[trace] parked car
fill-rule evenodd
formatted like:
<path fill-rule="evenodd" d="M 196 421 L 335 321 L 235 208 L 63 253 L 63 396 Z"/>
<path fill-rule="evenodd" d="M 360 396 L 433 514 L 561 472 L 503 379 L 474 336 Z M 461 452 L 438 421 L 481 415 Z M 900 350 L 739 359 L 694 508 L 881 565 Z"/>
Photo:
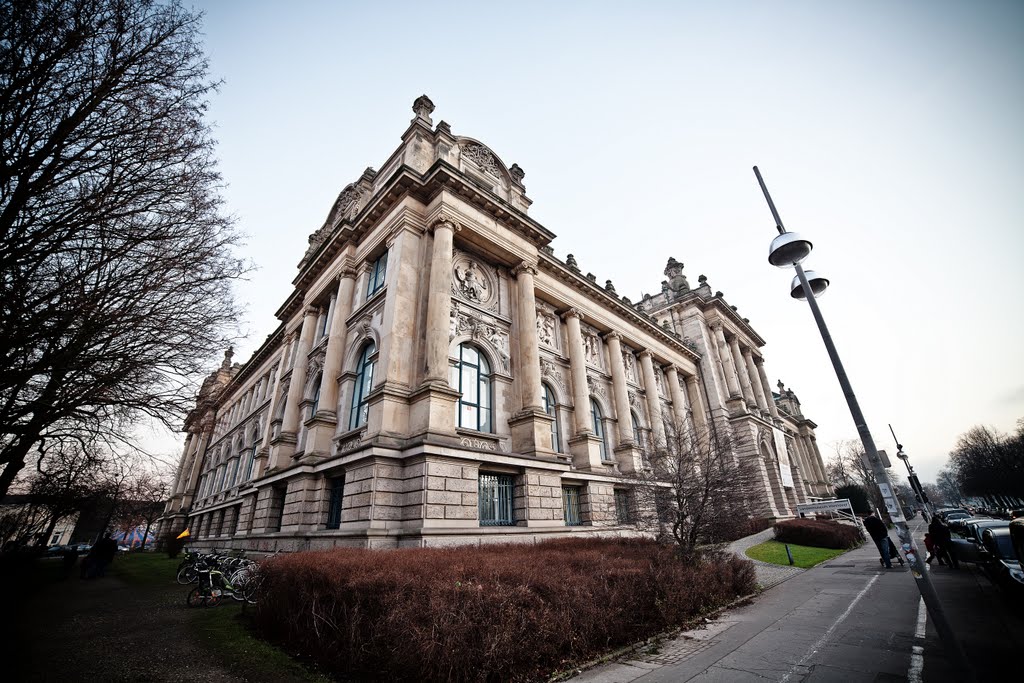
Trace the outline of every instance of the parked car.
<path fill-rule="evenodd" d="M 944 508 L 936 512 L 936 515 L 945 520 L 948 515 L 955 513 L 962 513 L 967 516 L 971 516 L 971 513 L 967 509 L 961 508 Z"/>
<path fill-rule="evenodd" d="M 990 559 L 983 567 L 993 582 L 1014 594 L 1024 599 L 1024 570 L 1016 556 L 1010 534 L 1009 526 L 985 529 L 983 533 L 983 543 L 988 553 Z"/>
<path fill-rule="evenodd" d="M 956 532 L 962 537 L 953 536 L 951 540 L 953 545 L 953 551 L 958 561 L 963 562 L 977 563 L 981 564 L 991 560 L 990 554 L 983 541 L 983 531 L 994 528 L 1006 528 L 1010 525 L 1008 521 L 988 518 L 976 518 L 965 522 L 963 529 Z"/>

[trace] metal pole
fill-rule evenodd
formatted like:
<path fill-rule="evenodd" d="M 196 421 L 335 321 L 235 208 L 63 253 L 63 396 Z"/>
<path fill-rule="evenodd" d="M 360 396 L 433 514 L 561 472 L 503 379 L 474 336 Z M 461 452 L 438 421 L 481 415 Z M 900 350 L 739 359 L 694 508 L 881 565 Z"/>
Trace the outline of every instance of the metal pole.
<path fill-rule="evenodd" d="M 875 474 L 877 485 L 896 528 L 913 577 L 931 618 L 938 631 L 940 638 L 953 655 L 953 663 L 960 671 L 963 680 L 972 682 L 976 680 L 960 643 L 954 635 L 931 582 L 923 558 L 919 553 L 900 505 L 897 500 L 887 472 L 880 458 L 860 407 L 808 281 L 800 264 L 796 263 L 794 267 L 833 366 L 865 450 L 865 454 Z M 757 178 L 781 233 L 785 230 L 758 170 L 754 167 Z"/>

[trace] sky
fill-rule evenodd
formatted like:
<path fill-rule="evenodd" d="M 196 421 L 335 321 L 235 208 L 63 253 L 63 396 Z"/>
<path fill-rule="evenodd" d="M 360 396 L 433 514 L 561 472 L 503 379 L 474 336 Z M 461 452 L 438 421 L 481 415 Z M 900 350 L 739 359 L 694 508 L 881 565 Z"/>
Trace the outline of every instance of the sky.
<path fill-rule="evenodd" d="M 369 166 L 379 168 L 399 143 L 416 97 L 426 93 L 437 106 L 432 118 L 488 145 L 505 163 L 522 166 L 533 218 L 556 234 L 555 255 L 574 254 L 581 268 L 635 301 L 659 290 L 668 256 L 681 260 L 692 286 L 702 273 L 768 342 L 762 350 L 770 381 L 781 379 L 798 394 L 827 460 L 835 442 L 858 435 L 808 307 L 788 296 L 792 271 L 771 267 L 766 259 L 775 226 L 750 167 L 758 164 L 787 228 L 809 238 L 816 248 L 804 264 L 832 280 L 820 304 L 878 447 L 894 452 L 890 422 L 922 480 L 934 480 L 961 432 L 981 423 L 1009 432 L 1024 414 L 1023 306 L 1024 258 L 1024 2 L 513 2 L 234 2 L 219 0 L 193 4 L 206 13 L 204 29 L 212 75 L 224 82 L 210 103 L 227 207 L 248 239 L 240 253 L 258 268 L 236 291 L 248 311 L 234 359 L 244 361 L 278 324 L 273 313 L 288 295 L 309 234 L 319 228 L 338 192 Z"/>

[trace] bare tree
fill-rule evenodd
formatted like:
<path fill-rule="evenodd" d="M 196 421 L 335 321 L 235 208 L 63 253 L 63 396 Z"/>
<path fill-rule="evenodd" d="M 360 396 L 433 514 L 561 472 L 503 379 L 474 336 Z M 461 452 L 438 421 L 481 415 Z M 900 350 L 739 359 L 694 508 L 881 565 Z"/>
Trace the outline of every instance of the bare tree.
<path fill-rule="evenodd" d="M 130 470 L 114 512 L 112 522 L 115 527 L 125 532 L 144 527 L 143 539 L 141 549 L 145 549 L 149 533 L 153 523 L 163 510 L 163 505 L 169 496 L 173 472 L 167 469 L 154 471 L 141 467 Z"/>
<path fill-rule="evenodd" d="M 750 493 L 755 473 L 752 463 L 735 457 L 728 438 L 716 431 L 698 432 L 686 424 L 666 423 L 666 439 L 664 443 L 651 446 L 644 450 L 645 469 L 637 475 L 637 483 L 634 489 L 636 522 L 639 528 L 656 531 L 660 536 L 674 542 L 683 556 L 694 556 L 734 538 L 736 530 L 745 525 L 750 517 L 746 498 Z"/>
<path fill-rule="evenodd" d="M 1009 436 L 989 427 L 975 426 L 960 436 L 954 449 L 949 455 L 948 468 L 960 492 L 972 496 L 1008 496 L 1024 497 L 1024 421 L 1018 423 L 1018 432 Z"/>
<path fill-rule="evenodd" d="M 104 433 L 124 437 L 133 422 L 144 414 L 172 425 L 187 411 L 195 384 L 210 361 L 226 344 L 238 316 L 230 285 L 247 270 L 231 253 L 239 238 L 221 209 L 220 178 L 215 167 L 214 142 L 203 116 L 213 89 L 200 42 L 200 16 L 183 8 L 178 0 L 12 0 L 0 4 L 0 368 L 0 496 L 6 493 L 36 443 L 59 436 Z"/>
<path fill-rule="evenodd" d="M 36 468 L 28 482 L 28 489 L 34 503 L 43 507 L 49 515 L 43 538 L 49 539 L 60 521 L 90 506 L 105 493 L 102 483 L 102 469 L 105 463 L 101 447 L 94 443 L 85 448 L 76 440 L 51 440 L 47 448 L 41 452 Z"/>

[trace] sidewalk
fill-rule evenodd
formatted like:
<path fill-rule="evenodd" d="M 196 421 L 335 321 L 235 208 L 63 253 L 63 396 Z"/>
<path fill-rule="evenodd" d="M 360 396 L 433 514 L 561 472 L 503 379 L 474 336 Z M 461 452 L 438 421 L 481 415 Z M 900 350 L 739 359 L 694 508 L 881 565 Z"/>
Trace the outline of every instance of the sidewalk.
<path fill-rule="evenodd" d="M 744 552 L 749 548 L 774 538 L 774 528 L 769 528 L 758 533 L 735 541 L 728 546 L 728 550 L 739 556 L 749 560 L 755 565 L 758 584 L 762 591 L 773 587 L 805 571 L 801 568 L 776 565 L 747 557 Z"/>

